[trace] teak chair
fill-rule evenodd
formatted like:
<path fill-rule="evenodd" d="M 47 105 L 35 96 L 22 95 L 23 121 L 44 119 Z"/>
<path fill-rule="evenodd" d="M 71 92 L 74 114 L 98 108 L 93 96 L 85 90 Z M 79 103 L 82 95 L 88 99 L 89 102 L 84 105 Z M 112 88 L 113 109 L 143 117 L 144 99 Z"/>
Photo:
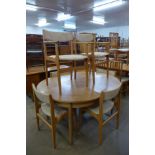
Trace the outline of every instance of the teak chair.
<path fill-rule="evenodd" d="M 105 73 L 107 75 L 107 79 L 109 76 L 109 60 L 103 59 L 105 60 L 101 60 L 97 59 L 95 61 L 95 70 L 101 72 Z M 110 72 L 110 76 L 112 74 L 114 74 Z"/>
<path fill-rule="evenodd" d="M 69 70 L 71 74 L 71 80 L 72 78 L 73 65 L 75 61 L 79 61 L 81 60 L 85 62 L 86 74 L 86 86 L 88 86 L 88 76 L 87 69 L 88 71 L 87 62 L 87 56 L 79 55 L 77 55 L 73 54 L 73 46 L 74 34 L 70 32 L 52 32 L 45 30 L 43 30 L 43 36 L 44 54 L 45 64 L 46 80 L 47 86 L 48 84 L 48 63 L 52 63 L 51 62 L 55 64 L 57 68 L 57 73 L 59 89 L 59 93 L 60 95 L 62 94 L 61 89 L 61 77 L 60 75 L 61 71 L 60 64 L 62 61 L 65 62 L 71 62 L 71 66 L 70 66 Z M 59 49 L 60 42 L 69 42 L 70 44 L 70 54 L 64 55 L 59 55 L 60 52 Z M 48 56 L 47 53 L 47 45 L 50 44 L 54 45 L 56 55 L 52 55 Z M 76 66 L 74 66 L 74 70 L 76 71 Z"/>
<path fill-rule="evenodd" d="M 114 60 L 110 62 L 109 66 L 109 70 L 113 70 L 115 72 L 115 76 L 121 81 L 122 85 L 121 89 L 121 93 L 126 93 L 124 92 L 128 91 L 129 79 L 129 77 L 128 76 L 124 76 L 123 73 L 123 67 L 124 63 L 121 61 L 114 61 Z"/>
<path fill-rule="evenodd" d="M 37 90 L 34 84 L 32 84 L 33 94 L 35 106 L 36 117 L 38 130 L 40 129 L 39 124 L 39 120 L 42 120 L 51 130 L 52 137 L 53 147 L 56 148 L 56 124 L 60 121 L 67 115 L 67 111 L 64 110 L 60 108 L 55 108 L 54 102 L 51 95 L 49 94 L 44 94 Z M 50 123 L 45 119 L 43 115 L 44 115 L 50 118 Z M 43 116 L 41 113 L 40 113 L 42 110 Z"/>
<path fill-rule="evenodd" d="M 95 50 L 96 34 L 92 33 L 77 33 L 76 36 L 74 44 L 75 52 L 75 53 L 79 52 L 77 50 L 77 46 L 80 52 L 80 54 L 85 55 L 88 57 L 88 62 L 90 71 L 92 70 L 93 79 L 93 83 L 95 83 L 95 66 L 94 61 L 95 57 L 94 54 Z"/>
<path fill-rule="evenodd" d="M 89 115 L 93 117 L 97 120 L 98 124 L 98 128 L 99 144 L 102 144 L 102 136 L 103 130 L 102 132 L 102 127 L 113 118 L 116 117 L 116 128 L 120 127 L 119 126 L 120 108 L 120 87 L 112 91 L 107 94 L 103 92 L 100 93 L 99 102 L 98 100 L 98 105 L 94 107 L 94 106 L 83 109 L 80 110 L 80 123 L 82 119 L 82 113 L 85 112 L 89 113 Z M 104 121 L 103 117 L 105 114 L 107 117 Z"/>

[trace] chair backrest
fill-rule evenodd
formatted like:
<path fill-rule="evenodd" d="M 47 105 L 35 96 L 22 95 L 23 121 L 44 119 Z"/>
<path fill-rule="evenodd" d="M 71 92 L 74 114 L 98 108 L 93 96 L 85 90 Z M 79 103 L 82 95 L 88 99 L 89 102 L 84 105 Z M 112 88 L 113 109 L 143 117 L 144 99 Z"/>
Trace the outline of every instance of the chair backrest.
<path fill-rule="evenodd" d="M 91 33 L 77 33 L 76 36 L 76 40 L 80 42 L 93 42 L 95 40 L 94 36 L 95 38 L 95 34 Z"/>
<path fill-rule="evenodd" d="M 68 51 L 71 51 L 69 52 L 73 53 L 73 47 L 72 43 L 74 39 L 74 34 L 71 32 L 54 32 L 46 30 L 43 30 L 43 37 L 44 53 L 45 57 L 47 56 L 48 46 L 53 44 L 55 43 L 55 53 L 57 56 L 61 53 L 60 49 L 63 50 L 61 49 L 62 47 L 64 51 L 67 47 Z M 70 44 L 66 46 L 65 47 L 63 46 L 59 46 L 59 44 L 57 43 L 61 42 L 59 43 L 66 42 L 67 42 Z M 66 45 L 64 43 L 62 44 Z"/>
<path fill-rule="evenodd" d="M 51 95 L 49 93 L 45 94 L 40 92 L 40 91 L 36 89 L 35 85 L 32 83 L 33 94 L 35 105 L 36 107 L 40 102 L 40 104 L 45 103 L 50 104 L 50 109 L 52 121 L 53 123 L 55 118 L 54 107 L 54 102 Z"/>
<path fill-rule="evenodd" d="M 117 61 L 113 60 L 109 62 L 109 70 L 113 70 L 116 71 L 116 75 L 115 76 L 121 81 L 122 70 L 123 66 L 123 62 L 121 61 Z"/>
<path fill-rule="evenodd" d="M 37 90 L 34 84 L 32 82 L 32 88 L 36 99 L 41 103 L 50 103 L 50 95 L 48 94 L 44 94 Z"/>
<path fill-rule="evenodd" d="M 75 39 L 78 44 L 77 44 L 79 47 L 80 52 L 83 53 L 88 53 L 94 51 L 96 38 L 96 34 L 92 33 L 77 33 L 75 37 Z M 75 50 L 76 52 L 76 49 Z"/>
<path fill-rule="evenodd" d="M 114 90 L 113 90 L 109 92 L 108 93 L 103 91 L 100 93 L 99 102 L 99 111 L 101 118 L 103 114 L 103 109 L 104 105 L 103 105 L 106 100 L 110 100 L 114 99 L 114 102 L 119 100 L 115 100 L 119 98 L 117 97 L 121 97 L 119 96 L 120 94 L 121 83 L 120 86 Z"/>
<path fill-rule="evenodd" d="M 74 37 L 73 33 L 71 32 L 55 32 L 44 30 L 43 31 L 43 41 L 47 41 L 58 42 L 63 42 L 72 41 Z"/>

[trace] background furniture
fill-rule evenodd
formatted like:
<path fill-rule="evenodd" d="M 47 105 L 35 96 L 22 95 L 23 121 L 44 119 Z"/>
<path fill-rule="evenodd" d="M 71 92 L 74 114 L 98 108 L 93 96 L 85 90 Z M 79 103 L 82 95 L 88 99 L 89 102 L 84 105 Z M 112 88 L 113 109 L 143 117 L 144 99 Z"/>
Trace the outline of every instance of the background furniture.
<path fill-rule="evenodd" d="M 29 67 L 36 66 L 44 65 L 43 49 L 43 42 L 42 35 L 32 34 L 27 34 L 26 37 L 26 62 L 27 70 Z"/>
<path fill-rule="evenodd" d="M 119 48 L 120 46 L 119 33 L 111 32 L 109 33 L 110 43 L 111 48 Z"/>

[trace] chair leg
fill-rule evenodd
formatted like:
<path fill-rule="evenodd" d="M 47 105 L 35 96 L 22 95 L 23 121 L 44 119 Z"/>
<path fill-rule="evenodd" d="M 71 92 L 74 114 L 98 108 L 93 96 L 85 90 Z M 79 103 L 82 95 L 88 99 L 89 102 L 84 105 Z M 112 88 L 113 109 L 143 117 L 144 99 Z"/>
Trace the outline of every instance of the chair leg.
<path fill-rule="evenodd" d="M 79 109 L 79 116 L 78 127 L 78 131 L 82 125 L 83 112 L 82 109 Z"/>
<path fill-rule="evenodd" d="M 120 128 L 119 127 L 119 112 L 116 116 L 116 129 Z"/>
<path fill-rule="evenodd" d="M 39 122 L 39 118 L 36 114 L 37 125 L 37 129 L 40 130 Z"/>
<path fill-rule="evenodd" d="M 56 148 L 56 127 L 54 125 L 51 130 L 52 141 L 54 149 Z"/>
<path fill-rule="evenodd" d="M 69 144 L 72 144 L 73 142 L 72 137 L 73 139 L 73 133 L 72 124 L 73 126 L 72 122 L 73 124 L 72 117 L 72 105 L 70 104 L 68 108 L 68 124 L 69 138 Z"/>
<path fill-rule="evenodd" d="M 98 134 L 99 138 L 99 144 L 102 144 L 102 124 L 100 122 L 98 125 L 98 130 L 99 136 Z"/>
<path fill-rule="evenodd" d="M 47 65 L 46 63 L 45 67 L 45 71 L 46 83 L 47 87 L 48 85 L 48 72 L 46 64 Z"/>
<path fill-rule="evenodd" d="M 86 87 L 88 87 L 88 60 L 86 60 L 85 63 L 86 76 Z"/>
<path fill-rule="evenodd" d="M 73 109 L 73 124 L 75 131 L 77 128 L 77 116 L 76 109 Z"/>
<path fill-rule="evenodd" d="M 116 116 L 116 129 L 120 128 L 119 127 L 120 113 L 120 108 L 121 100 L 121 96 L 120 98 L 121 93 L 119 93 L 119 97 L 117 103 L 118 101 L 117 110 L 118 112 Z"/>
<path fill-rule="evenodd" d="M 58 68 L 57 72 L 58 80 L 59 92 L 60 96 L 62 94 L 61 87 L 61 80 L 60 69 L 58 65 L 57 69 Z"/>

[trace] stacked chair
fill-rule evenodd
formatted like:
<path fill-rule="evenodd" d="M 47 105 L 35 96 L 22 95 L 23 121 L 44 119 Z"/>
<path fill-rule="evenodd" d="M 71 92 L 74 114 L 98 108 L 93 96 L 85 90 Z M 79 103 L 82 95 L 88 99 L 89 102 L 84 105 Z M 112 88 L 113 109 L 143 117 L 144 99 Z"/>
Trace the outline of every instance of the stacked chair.
<path fill-rule="evenodd" d="M 83 61 L 85 65 L 86 77 L 86 86 L 88 86 L 88 57 L 84 55 L 80 54 L 74 54 L 73 49 L 74 33 L 70 32 L 53 32 L 45 30 L 43 30 L 43 36 L 44 54 L 45 68 L 46 78 L 46 82 L 48 86 L 48 69 L 51 63 L 55 65 L 57 70 L 58 83 L 59 87 L 59 92 L 60 96 L 62 94 L 61 87 L 61 73 L 62 69 L 60 65 L 62 63 L 66 63 L 70 62 L 70 66 L 66 69 L 71 73 L 71 80 L 72 78 L 72 72 L 73 70 L 76 72 L 76 61 Z M 61 47 L 60 42 L 68 42 L 70 46 L 69 51 L 67 55 L 61 55 L 60 52 L 59 47 L 60 45 Z M 55 55 L 48 55 L 47 49 L 48 45 L 53 45 L 55 49 Z M 76 75 L 76 73 L 74 74 Z"/>
<path fill-rule="evenodd" d="M 93 81 L 94 84 L 95 82 L 95 66 L 94 62 L 95 56 L 95 44 L 96 34 L 90 33 L 78 33 L 76 34 L 75 45 L 75 53 L 79 53 L 88 57 L 88 60 L 89 70 L 92 71 Z"/>

